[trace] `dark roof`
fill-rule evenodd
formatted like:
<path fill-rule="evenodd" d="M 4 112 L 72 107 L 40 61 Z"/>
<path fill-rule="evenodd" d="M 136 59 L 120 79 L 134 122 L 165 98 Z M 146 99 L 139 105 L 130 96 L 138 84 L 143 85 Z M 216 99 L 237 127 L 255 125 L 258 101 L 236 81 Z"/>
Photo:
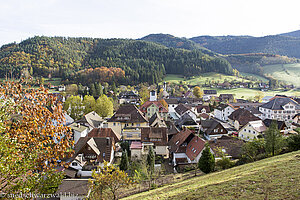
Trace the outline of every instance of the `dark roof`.
<path fill-rule="evenodd" d="M 152 142 L 156 145 L 161 146 L 166 146 L 168 143 L 168 131 L 166 127 L 142 127 L 141 130 L 141 141 L 144 142 Z M 156 139 L 160 139 L 160 141 L 156 141 Z M 155 140 L 152 140 L 153 139 Z"/>
<path fill-rule="evenodd" d="M 198 123 L 187 113 L 185 113 L 180 119 L 176 120 L 176 126 L 177 124 L 180 128 L 182 125 L 198 125 Z"/>
<path fill-rule="evenodd" d="M 294 115 L 292 119 L 295 119 L 296 117 L 300 117 L 300 113 L 296 114 L 295 117 Z"/>
<path fill-rule="evenodd" d="M 166 124 L 168 129 L 168 135 L 172 135 L 176 134 L 180 132 L 177 128 L 173 122 L 169 121 L 165 121 Z"/>
<path fill-rule="evenodd" d="M 186 141 L 185 140 L 191 135 L 194 136 L 193 132 L 192 131 L 188 129 L 185 129 L 173 136 L 169 142 L 169 146 L 171 147 L 170 150 L 172 152 L 176 152 L 179 148 L 182 143 Z"/>
<path fill-rule="evenodd" d="M 283 106 L 289 103 L 291 103 L 295 105 L 296 106 L 296 110 L 300 110 L 300 105 L 295 101 L 289 98 L 280 97 L 276 97 L 278 98 L 275 98 L 268 102 L 260 106 L 260 107 L 274 110 L 283 110 Z"/>
<path fill-rule="evenodd" d="M 227 154 L 231 156 L 235 159 L 239 158 L 241 153 L 242 147 L 245 142 L 235 137 L 231 137 L 223 135 L 222 137 L 215 140 L 208 141 L 211 148 L 214 152 L 216 154 L 217 147 L 223 148 L 225 149 Z M 218 156 L 220 155 L 215 155 Z"/>
<path fill-rule="evenodd" d="M 223 104 L 221 104 L 217 106 L 216 109 L 221 110 L 221 111 L 225 109 L 227 107 L 231 105 Z"/>
<path fill-rule="evenodd" d="M 166 127 L 166 125 L 164 121 L 159 114 L 159 113 L 156 112 L 149 120 L 149 126 L 154 127 L 154 126 L 157 127 Z"/>
<path fill-rule="evenodd" d="M 81 195 L 87 195 L 90 189 L 89 190 L 90 182 L 89 184 L 89 179 L 64 179 L 61 184 L 61 186 L 60 184 L 56 193 L 59 194 L 71 194 L 83 196 Z"/>
<path fill-rule="evenodd" d="M 130 105 L 122 105 L 118 110 L 108 121 L 109 122 L 116 122 L 133 123 L 139 123 L 148 122 L 148 121 L 143 115 L 141 111 L 134 105 L 128 104 Z"/>
<path fill-rule="evenodd" d="M 191 161 L 193 161 L 199 154 L 204 149 L 206 142 L 204 140 L 197 136 L 194 136 L 192 140 L 188 143 L 186 151 L 186 154 Z"/>
<path fill-rule="evenodd" d="M 171 98 L 167 99 L 163 99 L 165 100 L 167 104 L 178 104 L 179 102 L 179 100 L 175 98 Z"/>
<path fill-rule="evenodd" d="M 254 114 L 259 114 L 257 115 L 262 114 L 259 110 L 258 107 L 250 107 L 245 109 L 249 110 L 252 114 L 256 115 Z"/>
<path fill-rule="evenodd" d="M 261 119 L 257 117 L 249 111 L 245 109 L 241 108 L 238 109 L 231 113 L 231 114 L 228 118 L 234 121 L 236 120 L 240 123 L 238 124 L 243 126 L 247 124 L 248 122 L 253 121 L 259 120 Z"/>
<path fill-rule="evenodd" d="M 205 95 L 210 94 L 217 94 L 217 91 L 215 90 L 204 90 L 204 93 Z"/>
<path fill-rule="evenodd" d="M 179 104 L 175 109 L 176 112 L 180 115 L 181 115 L 187 111 L 191 109 L 190 108 L 183 104 Z"/>
<path fill-rule="evenodd" d="M 263 122 L 264 123 L 266 127 L 270 127 L 270 126 L 273 120 L 276 124 L 277 123 L 278 126 L 276 127 L 280 130 L 282 130 L 286 127 L 287 127 L 285 122 L 283 121 L 274 120 L 270 119 L 267 119 L 263 120 Z"/>
<path fill-rule="evenodd" d="M 109 137 L 114 138 L 115 143 L 116 142 L 120 141 L 121 137 L 120 135 L 115 133 L 111 128 L 96 128 L 92 129 L 88 134 L 87 137 L 91 138 L 91 137 L 96 138 L 103 137 L 101 138 L 105 137 L 103 138 Z"/>
<path fill-rule="evenodd" d="M 223 128 L 223 125 L 219 122 L 213 119 L 209 119 L 205 120 L 201 120 L 201 125 L 203 129 L 206 129 L 205 133 L 208 135 L 213 132 L 213 130 L 220 124 Z"/>

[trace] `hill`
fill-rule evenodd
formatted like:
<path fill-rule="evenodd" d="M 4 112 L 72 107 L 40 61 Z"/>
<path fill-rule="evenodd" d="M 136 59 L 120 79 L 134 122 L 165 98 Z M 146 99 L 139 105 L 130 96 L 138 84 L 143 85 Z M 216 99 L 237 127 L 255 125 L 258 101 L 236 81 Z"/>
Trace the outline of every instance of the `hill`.
<path fill-rule="evenodd" d="M 300 181 L 300 176 L 299 172 L 300 168 L 300 151 L 290 153 L 266 159 L 236 167 L 226 170 L 205 175 L 162 187 L 157 189 L 127 197 L 126 199 L 197 199 L 300 199 L 300 193 L 299 185 Z"/>
<path fill-rule="evenodd" d="M 168 34 L 150 34 L 140 39 L 140 40 L 152 42 L 160 44 L 168 47 L 185 49 L 190 50 L 200 50 L 204 53 L 212 55 L 212 56 L 216 54 L 214 53 L 200 45 L 186 38 L 182 38 L 176 37 L 172 35 Z"/>
<path fill-rule="evenodd" d="M 259 53 L 266 53 L 292 57 L 300 58 L 300 38 L 296 37 L 290 37 L 282 35 L 273 35 L 269 36 L 262 37 L 240 36 L 202 36 L 190 38 L 193 41 L 199 44 L 204 47 L 221 54 L 236 54 Z"/>
<path fill-rule="evenodd" d="M 197 75 L 207 72 L 218 72 L 228 74 L 232 74 L 232 69 L 229 63 L 223 58 L 208 55 L 199 50 L 190 50 L 171 48 L 151 42 L 139 40 L 121 39 L 72 38 L 58 37 L 39 37 L 37 36 L 23 41 L 18 44 L 14 43 L 2 46 L 0 50 L 0 77 L 5 77 L 8 73 L 17 78 L 22 70 L 32 68 L 31 72 L 36 76 L 42 76 L 46 77 L 50 74 L 54 77 L 62 78 L 63 81 L 69 80 L 80 80 L 78 72 L 90 68 L 95 68 L 103 66 L 109 68 L 114 67 L 122 69 L 126 74 L 121 83 L 133 83 L 148 82 L 149 84 L 160 82 L 166 73 L 191 75 Z"/>
<path fill-rule="evenodd" d="M 289 33 L 283 33 L 279 35 L 285 36 L 296 37 L 300 37 L 300 30 L 296 30 L 298 31 L 287 32 Z"/>

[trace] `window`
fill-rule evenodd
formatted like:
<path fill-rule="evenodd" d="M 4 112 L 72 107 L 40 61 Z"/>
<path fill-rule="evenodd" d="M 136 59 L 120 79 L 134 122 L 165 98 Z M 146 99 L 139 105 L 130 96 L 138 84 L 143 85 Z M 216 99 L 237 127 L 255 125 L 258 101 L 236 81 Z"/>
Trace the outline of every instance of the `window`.
<path fill-rule="evenodd" d="M 103 158 L 105 158 L 105 151 L 103 154 Z"/>
<path fill-rule="evenodd" d="M 251 133 L 251 130 L 248 130 L 249 133 Z"/>
<path fill-rule="evenodd" d="M 136 126 L 139 127 L 140 127 L 140 123 L 137 123 Z"/>
<path fill-rule="evenodd" d="M 127 137 L 130 138 L 132 137 L 132 134 L 128 133 L 127 132 Z"/>
<path fill-rule="evenodd" d="M 244 129 L 245 132 L 248 130 Z"/>
<path fill-rule="evenodd" d="M 132 126 L 134 126 L 134 123 L 132 123 Z"/>
<path fill-rule="evenodd" d="M 72 166 L 78 166 L 78 163 L 74 162 L 73 161 Z"/>
<path fill-rule="evenodd" d="M 179 142 L 178 140 L 175 144 L 177 145 Z"/>
<path fill-rule="evenodd" d="M 116 123 L 114 121 L 113 126 L 116 126 Z"/>

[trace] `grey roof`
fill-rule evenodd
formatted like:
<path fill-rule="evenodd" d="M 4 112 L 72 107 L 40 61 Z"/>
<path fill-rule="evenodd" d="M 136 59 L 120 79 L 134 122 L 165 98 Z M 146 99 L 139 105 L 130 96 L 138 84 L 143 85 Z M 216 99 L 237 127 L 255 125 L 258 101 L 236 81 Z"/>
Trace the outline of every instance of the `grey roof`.
<path fill-rule="evenodd" d="M 180 115 L 181 115 L 187 111 L 191 109 L 189 108 L 185 105 L 183 104 L 179 104 L 175 109 L 176 112 Z"/>
<path fill-rule="evenodd" d="M 75 123 L 75 122 L 71 124 L 67 127 L 69 127 L 73 130 L 75 130 L 79 132 L 82 132 L 86 130 L 87 129 L 89 128 L 83 125 L 78 124 L 80 123 Z"/>
<path fill-rule="evenodd" d="M 183 125 L 198 125 L 198 123 L 187 113 L 185 113 L 180 119 L 176 121 L 176 124 L 180 127 Z"/>
<path fill-rule="evenodd" d="M 167 99 L 163 99 L 165 100 L 167 104 L 178 104 L 179 102 L 179 100 L 175 98 L 171 98 Z"/>
<path fill-rule="evenodd" d="M 219 122 L 213 119 L 209 119 L 207 120 L 203 120 L 201 121 L 201 125 L 205 130 L 206 128 L 206 134 L 210 134 L 215 128 L 219 123 Z"/>
<path fill-rule="evenodd" d="M 122 105 L 124 106 L 120 106 L 120 107 L 116 113 L 107 121 L 110 122 L 116 122 L 133 123 L 139 123 L 148 122 L 148 120 L 144 117 L 142 112 L 134 105 Z"/>
<path fill-rule="evenodd" d="M 210 94 L 217 94 L 217 91 L 215 90 L 204 90 L 204 93 L 205 95 Z"/>
<path fill-rule="evenodd" d="M 89 113 L 87 113 L 87 114 L 83 116 L 83 118 L 75 122 L 88 125 L 93 128 L 98 128 L 104 120 L 94 111 L 93 111 Z"/>
<path fill-rule="evenodd" d="M 217 106 L 216 109 L 221 110 L 221 111 L 225 109 L 225 108 L 229 106 L 226 104 L 221 104 Z"/>
<path fill-rule="evenodd" d="M 295 105 L 296 106 L 296 110 L 300 110 L 300 105 L 295 101 L 289 98 L 274 98 L 274 99 L 260 106 L 260 107 L 268 109 L 277 110 L 283 110 L 283 106 L 289 103 L 291 103 Z"/>

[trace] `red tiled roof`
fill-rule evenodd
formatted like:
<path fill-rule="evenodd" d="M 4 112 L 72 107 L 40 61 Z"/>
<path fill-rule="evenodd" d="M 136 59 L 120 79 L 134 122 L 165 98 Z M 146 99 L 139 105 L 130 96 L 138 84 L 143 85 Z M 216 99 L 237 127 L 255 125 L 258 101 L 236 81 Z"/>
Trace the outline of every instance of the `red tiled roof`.
<path fill-rule="evenodd" d="M 154 104 L 159 108 L 159 112 L 163 112 L 167 113 L 169 111 L 158 101 L 148 101 L 144 103 L 140 108 L 141 112 L 145 113 L 147 112 L 147 108 L 153 104 Z"/>
<path fill-rule="evenodd" d="M 142 143 L 138 141 L 133 141 L 130 146 L 130 149 L 142 149 Z"/>
<path fill-rule="evenodd" d="M 192 161 L 198 156 L 200 152 L 204 149 L 205 145 L 206 142 L 204 140 L 197 136 L 196 136 L 188 143 L 186 151 L 186 154 L 191 161 Z"/>
<path fill-rule="evenodd" d="M 189 135 L 193 134 L 194 133 L 190 130 L 188 129 L 184 129 L 186 130 L 183 130 L 172 137 L 169 143 L 169 146 L 171 146 L 171 152 L 176 152 L 179 148 L 182 143 L 187 139 Z"/>

